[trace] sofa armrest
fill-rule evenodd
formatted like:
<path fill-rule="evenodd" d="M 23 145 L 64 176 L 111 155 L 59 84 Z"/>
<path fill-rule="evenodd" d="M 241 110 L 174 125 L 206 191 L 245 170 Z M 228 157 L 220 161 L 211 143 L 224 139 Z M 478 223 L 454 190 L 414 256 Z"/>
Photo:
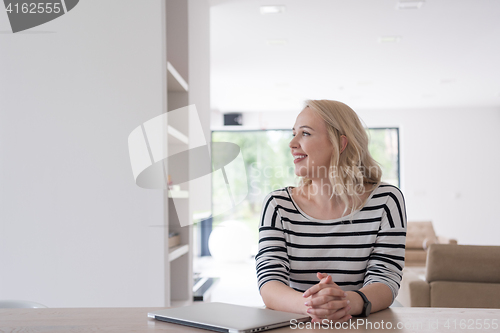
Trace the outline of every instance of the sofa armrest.
<path fill-rule="evenodd" d="M 420 280 L 414 280 L 409 283 L 410 297 L 410 301 L 411 307 L 430 307 L 430 285 L 426 281 Z"/>
<path fill-rule="evenodd" d="M 423 281 L 413 269 L 406 266 L 403 270 L 403 274 L 402 279 L 400 283 L 400 288 L 397 296 L 395 300 L 399 302 L 402 306 L 407 307 L 411 307 L 411 297 L 410 284 L 415 281 Z"/>
<path fill-rule="evenodd" d="M 448 238 L 443 236 L 437 236 L 438 243 L 441 244 L 457 244 L 457 240 L 455 239 Z"/>

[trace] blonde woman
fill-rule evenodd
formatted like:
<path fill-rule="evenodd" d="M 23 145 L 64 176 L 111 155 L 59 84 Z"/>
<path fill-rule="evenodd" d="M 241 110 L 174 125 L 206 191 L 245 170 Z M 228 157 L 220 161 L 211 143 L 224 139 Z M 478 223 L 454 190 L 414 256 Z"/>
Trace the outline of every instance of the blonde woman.
<path fill-rule="evenodd" d="M 355 112 L 349 107 L 341 102 L 326 100 L 308 100 L 305 107 L 297 117 L 293 130 L 294 136 L 289 145 L 290 151 L 294 158 L 295 172 L 301 179 L 297 188 L 289 186 L 269 193 L 264 199 L 259 230 L 259 251 L 256 257 L 256 268 L 260 293 L 267 308 L 291 312 L 308 314 L 314 322 L 347 321 L 353 316 L 367 316 L 371 313 L 385 309 L 392 303 L 397 295 L 404 265 L 406 226 L 406 213 L 403 195 L 397 187 L 381 182 L 381 169 L 368 150 L 368 136 Z"/>

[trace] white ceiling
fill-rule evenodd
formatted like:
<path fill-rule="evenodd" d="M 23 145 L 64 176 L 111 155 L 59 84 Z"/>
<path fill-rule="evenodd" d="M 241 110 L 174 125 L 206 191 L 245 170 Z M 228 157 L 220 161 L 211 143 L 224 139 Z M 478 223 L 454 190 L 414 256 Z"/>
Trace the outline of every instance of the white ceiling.
<path fill-rule="evenodd" d="M 462 107 L 500 107 L 500 0 L 427 0 L 419 10 L 396 10 L 397 0 L 211 0 L 211 108 L 222 112 L 297 111 L 306 99 L 333 99 L 343 101 L 355 109 Z M 286 5 L 284 14 L 260 15 L 260 5 Z M 381 36 L 402 36 L 399 43 L 379 43 Z M 270 45 L 267 40 L 287 40 L 285 45 Z"/>

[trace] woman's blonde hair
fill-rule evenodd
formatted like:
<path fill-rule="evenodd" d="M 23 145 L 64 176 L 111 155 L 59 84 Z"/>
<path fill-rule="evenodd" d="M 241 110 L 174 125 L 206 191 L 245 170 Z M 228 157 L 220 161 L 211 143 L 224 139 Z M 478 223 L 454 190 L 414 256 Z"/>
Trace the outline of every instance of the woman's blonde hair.
<path fill-rule="evenodd" d="M 379 185 L 381 181 L 382 171 L 379 164 L 373 159 L 368 149 L 369 137 L 358 116 L 350 107 L 343 103 L 331 100 L 308 100 L 304 103 L 322 118 L 326 122 L 329 139 L 333 146 L 333 152 L 330 163 L 330 169 L 328 173 L 328 177 L 333 189 L 332 197 L 337 194 L 345 205 L 345 208 L 342 217 L 347 212 L 349 205 L 351 208 L 351 214 L 362 207 L 366 201 L 362 201 L 361 197 L 364 191 L 364 183 L 373 184 L 374 188 Z M 341 146 L 340 148 L 342 134 L 347 137 L 347 146 L 340 154 Z M 305 177 L 300 179 L 299 186 L 311 184 L 312 180 Z M 353 204 L 350 205 L 349 198 L 352 198 Z"/>

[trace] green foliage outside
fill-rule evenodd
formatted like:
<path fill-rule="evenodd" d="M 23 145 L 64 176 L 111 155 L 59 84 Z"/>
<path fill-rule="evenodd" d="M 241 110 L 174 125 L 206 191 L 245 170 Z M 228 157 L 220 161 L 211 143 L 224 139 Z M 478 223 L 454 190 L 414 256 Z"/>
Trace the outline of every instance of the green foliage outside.
<path fill-rule="evenodd" d="M 212 142 L 231 142 L 237 144 L 241 150 L 247 174 L 247 185 L 242 181 L 231 186 L 248 186 L 248 197 L 234 209 L 213 218 L 213 228 L 223 221 L 232 220 L 244 221 L 250 228 L 256 245 L 258 241 L 258 228 L 263 199 L 271 191 L 287 186 L 297 186 L 299 178 L 295 176 L 293 159 L 288 145 L 292 138 L 292 130 L 264 130 L 260 131 L 212 131 Z M 370 140 L 369 149 L 372 156 L 381 165 L 383 173 L 382 180 L 399 187 L 398 168 L 398 138 L 397 129 L 369 129 Z M 214 207 L 224 203 L 217 200 L 223 196 L 216 194 L 226 191 L 225 184 L 219 184 L 219 188 L 214 184 L 212 199 Z"/>

